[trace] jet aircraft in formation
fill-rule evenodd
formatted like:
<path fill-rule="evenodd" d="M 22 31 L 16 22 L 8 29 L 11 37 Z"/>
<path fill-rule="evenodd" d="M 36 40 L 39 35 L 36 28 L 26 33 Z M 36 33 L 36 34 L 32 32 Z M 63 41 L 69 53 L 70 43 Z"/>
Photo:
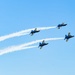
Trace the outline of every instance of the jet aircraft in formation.
<path fill-rule="evenodd" d="M 43 42 L 40 42 L 38 47 L 41 49 L 43 48 L 41 47 L 48 45 L 48 43 L 45 43 L 45 40 L 41 41 Z M 66 34 L 64 40 L 66 40 L 66 42 L 71 38 L 75 37 L 69 33 L 71 32 L 69 32 L 67 36 Z M 31 30 L 30 34 L 31 36 L 36 33 L 40 32 L 41 31 L 36 29 L 38 28 L 33 29 L 35 30 Z M 68 25 L 64 23 L 60 23 L 62 24 L 58 24 L 57 28 L 58 27 L 59 30 L 61 27 Z"/>
<path fill-rule="evenodd" d="M 37 33 L 41 31 L 36 29 L 38 28 L 33 29 L 35 30 L 31 30 L 30 35 L 31 33 L 31 37 L 34 33 Z"/>
<path fill-rule="evenodd" d="M 43 46 L 48 45 L 49 44 L 44 42 L 46 41 L 44 39 L 41 44 L 40 42 L 38 48 L 39 46 L 41 50 Z"/>
<path fill-rule="evenodd" d="M 38 28 L 33 29 L 35 30 L 31 30 L 30 35 L 31 33 L 31 37 L 34 33 L 37 33 L 41 31 L 36 29 Z M 62 24 L 58 24 L 57 28 L 58 27 L 59 30 L 60 28 L 60 27 L 68 25 L 64 23 L 63 23 Z"/>
<path fill-rule="evenodd" d="M 66 42 L 71 38 L 75 37 L 74 36 L 70 34 L 70 31 L 67 36 L 66 34 L 64 40 L 66 40 Z"/>
<path fill-rule="evenodd" d="M 58 24 L 57 28 L 60 29 L 60 27 L 66 26 L 68 24 L 63 23 L 62 24 Z"/>

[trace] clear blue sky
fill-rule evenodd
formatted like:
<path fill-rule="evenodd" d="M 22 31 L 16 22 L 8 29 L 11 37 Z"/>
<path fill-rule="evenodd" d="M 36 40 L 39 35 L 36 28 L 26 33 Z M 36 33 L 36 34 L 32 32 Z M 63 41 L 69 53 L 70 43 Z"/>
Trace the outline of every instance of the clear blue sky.
<path fill-rule="evenodd" d="M 59 24 L 60 23 L 64 22 L 68 24 L 66 27 L 62 27 L 60 30 L 56 29 L 52 29 L 44 31 L 39 32 L 41 33 L 35 34 L 35 35 L 31 37 L 30 35 L 18 37 L 13 38 L 0 42 L 0 48 L 4 48 L 9 46 L 22 44 L 28 42 L 30 42 L 34 40 L 46 38 L 65 37 L 63 36 L 69 32 L 71 32 L 71 34 L 75 35 L 75 0 L 0 0 L 0 34 L 1 36 L 5 35 L 22 30 L 31 28 L 36 27 L 53 26 L 55 26 Z M 42 48 L 44 49 L 41 50 L 37 48 L 30 49 L 14 52 L 0 56 L 0 75 L 75 75 L 75 43 L 74 43 L 75 38 L 71 39 L 66 43 L 64 40 L 52 41 L 48 41 L 49 45 Z"/>

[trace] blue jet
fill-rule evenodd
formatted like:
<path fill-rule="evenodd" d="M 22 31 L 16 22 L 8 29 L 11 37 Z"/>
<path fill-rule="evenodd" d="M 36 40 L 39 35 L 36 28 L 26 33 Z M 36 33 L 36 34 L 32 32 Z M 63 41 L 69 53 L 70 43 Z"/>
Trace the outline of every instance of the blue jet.
<path fill-rule="evenodd" d="M 41 31 L 36 29 L 38 28 L 33 29 L 35 30 L 31 30 L 30 35 L 31 33 L 31 37 L 34 33 L 37 33 Z"/>
<path fill-rule="evenodd" d="M 38 48 L 39 46 L 41 50 L 43 46 L 48 45 L 48 43 L 45 43 L 44 39 L 41 44 L 40 42 Z"/>
<path fill-rule="evenodd" d="M 66 34 L 64 40 L 66 40 L 66 42 L 71 38 L 75 37 L 74 36 L 70 34 L 70 31 L 67 36 Z"/>
<path fill-rule="evenodd" d="M 68 24 L 61 23 L 63 24 L 58 24 L 57 28 L 60 29 L 60 27 L 66 26 Z"/>

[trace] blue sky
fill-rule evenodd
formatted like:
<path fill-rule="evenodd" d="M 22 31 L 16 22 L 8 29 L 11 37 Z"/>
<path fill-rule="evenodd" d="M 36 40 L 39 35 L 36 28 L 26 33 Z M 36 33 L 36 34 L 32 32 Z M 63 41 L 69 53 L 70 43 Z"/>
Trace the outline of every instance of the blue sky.
<path fill-rule="evenodd" d="M 9 39 L 0 42 L 0 49 L 5 48 L 9 46 L 17 45 L 41 39 L 46 38 L 64 37 L 68 32 L 71 32 L 71 34 L 75 35 L 74 31 L 75 17 L 75 11 L 74 9 L 75 5 L 75 1 L 73 0 L 37 0 L 38 1 L 32 0 L 0 0 L 0 36 L 1 36 L 16 32 L 26 29 L 34 28 L 38 27 L 55 26 L 56 26 L 60 23 L 64 22 L 68 24 L 66 27 L 62 27 L 59 31 L 57 28 L 43 31 L 39 32 L 41 33 L 36 34 L 33 36 L 32 37 L 29 35 L 24 36 L 16 37 Z M 75 49 L 74 42 L 75 38 L 71 39 L 67 42 L 66 42 L 63 40 L 52 41 L 48 41 L 49 45 L 44 47 L 43 48 L 42 50 L 35 48 L 19 51 L 14 52 L 10 53 L 0 56 L 0 74 L 3 75 L 75 75 Z M 38 47 L 38 44 L 37 45 Z"/>

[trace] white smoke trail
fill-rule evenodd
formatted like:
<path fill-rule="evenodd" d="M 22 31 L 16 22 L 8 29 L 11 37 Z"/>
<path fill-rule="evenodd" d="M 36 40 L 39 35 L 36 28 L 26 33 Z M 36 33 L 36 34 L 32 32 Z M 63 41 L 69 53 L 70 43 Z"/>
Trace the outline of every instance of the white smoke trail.
<path fill-rule="evenodd" d="M 38 40 L 37 40 L 27 43 L 15 46 L 13 46 L 0 50 L 1 51 L 0 54 L 1 55 L 11 52 L 12 52 L 24 49 L 33 48 L 37 46 L 29 46 L 37 43 L 38 43 L 44 40 L 47 41 L 60 40 L 65 39 L 62 37 L 60 38 L 49 38 Z"/>
<path fill-rule="evenodd" d="M 19 37 L 20 36 L 30 34 L 28 33 L 22 34 L 18 33 L 14 33 L 12 34 L 11 34 L 3 36 L 0 37 L 0 41 L 3 41 L 7 39 L 12 38 L 16 36 Z"/>
<path fill-rule="evenodd" d="M 33 48 L 37 47 L 38 46 L 33 46 L 21 47 L 13 46 L 15 47 L 11 46 L 13 47 L 9 47 L 2 50 L 0 50 L 0 55 L 7 54 L 8 53 L 17 51 L 22 50 Z"/>
<path fill-rule="evenodd" d="M 43 40 L 48 41 L 59 40 L 61 40 L 65 38 L 63 37 L 59 38 L 49 38 L 38 40 L 37 40 L 27 43 L 19 45 L 17 46 L 22 47 L 32 45 L 36 43 L 42 42 Z"/>
<path fill-rule="evenodd" d="M 43 30 L 55 28 L 58 26 L 53 26 L 51 27 L 40 27 L 36 28 L 39 30 Z"/>
<path fill-rule="evenodd" d="M 36 28 L 32 28 L 30 29 L 24 30 L 10 34 L 3 36 L 0 37 L 0 41 L 3 41 L 10 38 L 17 37 L 29 34 L 31 30 L 34 30 Z M 54 28 L 56 28 L 56 26 L 52 26 L 54 27 L 37 27 L 38 30 L 44 30 Z"/>

